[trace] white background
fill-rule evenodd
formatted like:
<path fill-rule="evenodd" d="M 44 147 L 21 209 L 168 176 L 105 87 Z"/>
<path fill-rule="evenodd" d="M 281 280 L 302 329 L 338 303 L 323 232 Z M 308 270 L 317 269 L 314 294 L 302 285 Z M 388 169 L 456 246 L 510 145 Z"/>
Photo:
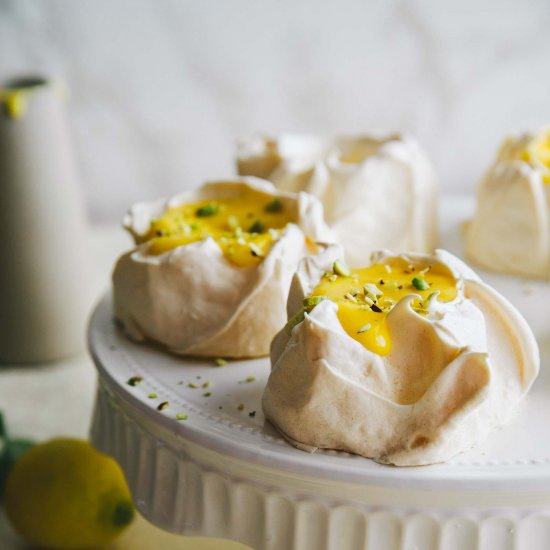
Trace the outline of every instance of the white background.
<path fill-rule="evenodd" d="M 132 202 L 198 185 L 204 180 L 232 174 L 232 155 L 235 138 L 257 131 L 276 134 L 285 130 L 328 133 L 405 131 L 416 135 L 434 161 L 444 190 L 471 192 L 505 134 L 543 126 L 550 121 L 550 5 L 549 0 L 499 1 L 464 0 L 457 2 L 432 0 L 371 2 L 355 0 L 324 1 L 320 0 L 0 0 L 0 79 L 27 72 L 61 76 L 72 89 L 69 114 L 88 210 L 93 221 L 116 221 Z"/>

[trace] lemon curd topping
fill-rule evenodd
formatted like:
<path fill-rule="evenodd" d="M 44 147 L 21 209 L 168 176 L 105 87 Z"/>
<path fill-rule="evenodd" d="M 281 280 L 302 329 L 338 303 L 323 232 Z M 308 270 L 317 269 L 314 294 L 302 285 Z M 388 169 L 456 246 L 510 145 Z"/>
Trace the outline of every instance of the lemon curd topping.
<path fill-rule="evenodd" d="M 544 183 L 550 184 L 550 130 L 539 133 L 541 134 L 532 142 L 530 147 L 527 152 L 530 158 L 529 159 L 532 163 L 539 166 L 543 166 L 545 170 L 542 176 Z"/>
<path fill-rule="evenodd" d="M 274 243 L 278 240 L 287 224 L 293 221 L 288 209 L 280 199 L 256 191 L 248 190 L 237 196 L 189 203 L 168 209 L 159 219 L 152 221 L 148 233 L 142 237 L 141 242 L 148 242 L 148 254 L 158 255 L 184 245 L 203 240 L 209 237 L 213 238 L 229 261 L 239 266 L 248 266 L 258 264 L 269 252 Z"/>
<path fill-rule="evenodd" d="M 538 133 L 538 135 L 528 141 L 524 147 L 509 151 L 505 154 L 510 141 L 505 142 L 500 153 L 499 157 L 507 156 L 512 160 L 521 160 L 529 164 L 534 167 L 542 170 L 542 179 L 545 184 L 550 184 L 550 129 L 546 129 Z"/>
<path fill-rule="evenodd" d="M 396 256 L 366 268 L 350 269 L 340 262 L 335 262 L 333 271 L 325 274 L 310 296 L 304 300 L 304 309 L 309 311 L 324 299 L 330 299 L 338 304 L 338 317 L 343 328 L 352 337 L 371 351 L 382 356 L 389 354 L 391 350 L 391 340 L 387 323 L 387 316 L 397 302 L 406 296 L 414 294 L 420 296 L 412 301 L 411 308 L 421 315 L 427 315 L 430 301 L 435 299 L 444 302 L 450 302 L 457 297 L 457 282 L 448 268 L 440 264 L 430 265 L 410 261 Z"/>

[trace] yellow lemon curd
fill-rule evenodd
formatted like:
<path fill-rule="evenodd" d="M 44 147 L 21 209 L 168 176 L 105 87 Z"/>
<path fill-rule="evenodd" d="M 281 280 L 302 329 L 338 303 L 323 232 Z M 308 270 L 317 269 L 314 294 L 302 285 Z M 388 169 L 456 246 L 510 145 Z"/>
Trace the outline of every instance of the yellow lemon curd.
<path fill-rule="evenodd" d="M 148 254 L 159 255 L 180 246 L 203 240 L 210 237 L 217 243 L 226 258 L 235 265 L 244 267 L 258 264 L 269 252 L 274 243 L 279 239 L 288 223 L 293 221 L 287 206 L 279 199 L 254 190 L 245 190 L 238 196 L 189 203 L 167 209 L 160 219 L 152 221 L 149 230 L 138 242 L 148 242 L 147 248 Z"/>
<path fill-rule="evenodd" d="M 514 151 L 508 153 L 508 157 L 512 160 L 521 160 L 536 168 L 542 169 L 542 179 L 545 184 L 550 184 L 550 129 L 546 129 L 538 133 L 538 135 L 529 141 L 526 146 L 518 150 Z M 500 155 L 501 159 L 504 155 L 504 151 L 509 143 L 509 141 L 503 145 Z"/>
<path fill-rule="evenodd" d="M 528 161 L 538 166 L 542 165 L 545 169 L 545 171 L 542 175 L 543 182 L 550 185 L 550 132 L 549 130 L 541 132 L 537 138 L 532 142 L 530 147 L 526 152 L 529 158 Z"/>
<path fill-rule="evenodd" d="M 449 303 L 457 297 L 457 282 L 448 268 L 441 264 L 430 265 L 406 260 L 400 257 L 392 257 L 366 268 L 350 269 L 340 262 L 335 262 L 333 271 L 325 274 L 310 296 L 304 300 L 304 307 L 315 305 L 323 298 L 332 300 L 338 304 L 338 317 L 342 326 L 349 335 L 371 351 L 383 357 L 391 352 L 391 340 L 387 324 L 387 316 L 397 302 L 405 296 L 415 294 L 421 296 L 412 301 L 413 310 L 422 315 L 427 315 L 430 301 L 434 299 Z"/>

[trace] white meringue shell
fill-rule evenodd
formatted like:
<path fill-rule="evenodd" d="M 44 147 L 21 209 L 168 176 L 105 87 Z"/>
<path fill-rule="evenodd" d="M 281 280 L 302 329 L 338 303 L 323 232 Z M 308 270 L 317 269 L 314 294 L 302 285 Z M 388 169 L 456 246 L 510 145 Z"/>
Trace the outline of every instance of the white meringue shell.
<path fill-rule="evenodd" d="M 492 165 L 482 179 L 477 190 L 477 204 L 474 216 L 467 226 L 465 236 L 465 247 L 468 257 L 477 264 L 492 270 L 538 278 L 550 279 L 550 185 L 544 183 L 540 170 L 526 162 L 519 160 L 508 160 L 505 154 Z M 534 137 L 527 135 L 511 141 L 506 149 L 518 148 Z"/>
<path fill-rule="evenodd" d="M 413 138 L 396 135 L 380 139 L 365 136 L 334 139 L 330 140 L 311 136 L 282 135 L 277 141 L 255 137 L 241 143 L 237 153 L 237 167 L 240 174 L 261 174 L 281 189 L 296 191 L 306 191 L 316 196 L 323 202 L 327 221 L 345 250 L 349 265 L 361 265 L 367 262 L 371 252 L 383 248 L 424 252 L 433 250 L 437 241 L 437 185 L 432 165 Z"/>
<path fill-rule="evenodd" d="M 412 297 L 404 297 L 387 317 L 393 344 L 391 353 L 384 357 L 374 354 L 348 335 L 338 321 L 336 304 L 328 300 L 321 302 L 288 334 L 282 330 L 275 338 L 271 348 L 272 370 L 263 397 L 263 407 L 267 418 L 292 442 L 304 449 L 324 448 L 345 450 L 383 462 L 402 466 L 428 464 L 446 460 L 483 440 L 493 428 L 507 422 L 535 379 L 539 368 L 538 347 L 524 319 L 503 297 L 486 285 L 461 261 L 444 251 L 437 251 L 429 257 L 430 263 L 444 262 L 459 280 L 465 294 L 448 303 L 434 301 L 428 317 L 419 316 L 409 306 Z M 319 255 L 302 260 L 291 287 L 288 304 L 289 316 L 316 285 L 321 275 L 342 252 L 332 245 Z M 373 255 L 373 261 L 380 261 L 391 253 L 384 252 Z M 407 255 L 411 260 L 421 255 Z"/>
<path fill-rule="evenodd" d="M 238 267 L 227 260 L 214 240 L 210 238 L 179 247 L 158 256 L 146 254 L 146 245 L 141 245 L 122 256 L 117 262 L 113 275 L 113 297 L 115 314 L 130 337 L 136 340 L 151 340 L 178 354 L 217 357 L 244 357 L 267 355 L 273 334 L 287 321 L 284 306 L 292 275 L 300 259 L 306 254 L 305 235 L 314 240 L 330 238 L 330 233 L 323 221 L 322 207 L 316 199 L 303 193 L 297 195 L 277 191 L 270 183 L 254 178 L 243 178 L 238 180 L 206 183 L 202 188 L 164 200 L 135 205 L 124 219 L 124 225 L 135 237 L 146 233 L 152 220 L 159 217 L 167 207 L 217 197 L 235 195 L 244 187 L 265 192 L 268 198 L 277 196 L 294 212 L 296 223 L 289 224 L 263 261 L 255 266 Z"/>

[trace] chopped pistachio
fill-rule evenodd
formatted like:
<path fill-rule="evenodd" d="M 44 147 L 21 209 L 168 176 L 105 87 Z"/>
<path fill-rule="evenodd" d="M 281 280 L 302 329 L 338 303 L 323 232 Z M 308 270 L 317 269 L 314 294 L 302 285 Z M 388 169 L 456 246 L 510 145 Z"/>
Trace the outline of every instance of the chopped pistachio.
<path fill-rule="evenodd" d="M 264 207 L 265 211 L 273 213 L 279 212 L 283 209 L 283 205 L 280 199 L 276 198 L 271 201 Z"/>
<path fill-rule="evenodd" d="M 429 289 L 429 285 L 426 281 L 426 280 L 421 277 L 416 276 L 415 278 L 414 276 L 411 282 L 414 287 L 418 290 L 422 291 L 427 290 Z"/>
<path fill-rule="evenodd" d="M 234 232 L 234 236 L 237 237 L 238 237 L 242 236 L 243 232 L 241 227 L 236 227 Z"/>
<path fill-rule="evenodd" d="M 210 385 L 210 383 L 211 382 L 207 381 L 203 383 L 202 386 L 204 388 L 208 388 Z"/>
<path fill-rule="evenodd" d="M 368 305 L 371 306 L 375 303 L 374 302 L 369 296 L 365 295 L 364 294 L 363 298 L 364 302 Z"/>
<path fill-rule="evenodd" d="M 153 393 L 149 393 L 147 397 L 151 399 L 154 399 L 158 397 L 157 393 L 151 392 Z"/>
<path fill-rule="evenodd" d="M 188 415 L 183 413 L 176 413 L 176 419 L 179 420 L 186 420 L 188 419 Z"/>
<path fill-rule="evenodd" d="M 382 309 L 375 304 L 372 304 L 370 307 L 371 310 L 375 312 L 380 313 L 382 312 Z"/>
<path fill-rule="evenodd" d="M 356 288 L 353 288 L 350 292 L 351 295 L 355 297 L 360 293 L 360 290 Z"/>
<path fill-rule="evenodd" d="M 242 237 L 238 237 L 236 243 L 242 246 L 244 246 L 246 244 L 246 240 L 241 236 Z"/>
<path fill-rule="evenodd" d="M 238 382 L 240 384 L 250 383 L 255 381 L 256 379 L 256 377 L 254 376 L 248 376 L 247 378 Z"/>
<path fill-rule="evenodd" d="M 386 271 L 388 274 L 392 273 L 392 269 L 390 265 L 386 264 L 384 264 L 384 267 Z"/>
<path fill-rule="evenodd" d="M 197 386 L 196 384 L 191 382 L 190 384 L 189 382 L 187 386 L 192 389 L 196 389 L 198 388 L 198 384 Z"/>
<path fill-rule="evenodd" d="M 327 299 L 327 297 L 325 296 L 309 296 L 303 299 L 303 306 L 306 308 L 312 308 L 319 304 L 321 302 Z"/>
<path fill-rule="evenodd" d="M 211 204 L 201 207 L 196 210 L 196 215 L 199 217 L 207 217 L 212 216 L 218 213 L 219 207 L 215 204 Z"/>
<path fill-rule="evenodd" d="M 335 274 L 344 277 L 349 277 L 351 274 L 351 272 L 347 265 L 342 261 L 340 260 L 336 260 L 333 265 L 333 270 Z"/>
<path fill-rule="evenodd" d="M 256 411 L 252 411 L 248 414 L 251 418 L 255 417 L 256 413 Z"/>
<path fill-rule="evenodd" d="M 363 288 L 365 296 L 367 296 L 373 300 L 376 301 L 379 297 L 383 295 L 383 292 L 375 285 L 377 284 L 370 283 L 366 283 Z"/>
<path fill-rule="evenodd" d="M 263 257 L 264 255 L 260 248 L 254 243 L 249 243 L 249 247 L 253 256 L 258 257 Z"/>
<path fill-rule="evenodd" d="M 242 403 L 238 405 L 237 410 L 241 411 L 244 410 L 244 404 Z"/>
<path fill-rule="evenodd" d="M 284 328 L 285 332 L 289 335 L 290 335 L 294 327 L 303 321 L 306 310 L 305 308 L 301 308 L 294 316 L 289 319 Z"/>
<path fill-rule="evenodd" d="M 229 215 L 227 220 L 227 224 L 229 227 L 230 228 L 234 230 L 239 227 L 239 222 L 237 217 L 233 215 Z"/>
<path fill-rule="evenodd" d="M 351 293 L 348 292 L 344 294 L 344 298 L 345 298 L 355 303 L 358 303 L 358 301 L 356 297 L 351 294 Z"/>
<path fill-rule="evenodd" d="M 227 365 L 227 361 L 225 359 L 221 358 L 216 358 L 215 361 L 216 366 L 218 367 L 222 367 L 226 365 Z"/>
<path fill-rule="evenodd" d="M 127 384 L 131 386 L 136 386 L 140 384 L 143 380 L 144 379 L 140 376 L 134 376 L 129 379 L 128 378 Z"/>
<path fill-rule="evenodd" d="M 372 324 L 368 323 L 364 325 L 356 332 L 359 334 L 363 333 L 370 329 Z"/>
<path fill-rule="evenodd" d="M 390 298 L 384 297 L 378 303 L 379 306 L 387 309 L 391 309 L 396 303 L 396 301 Z"/>
<path fill-rule="evenodd" d="M 438 292 L 433 292 L 428 295 L 428 296 L 424 301 L 424 305 L 426 306 L 430 306 L 429 305 L 434 298 L 436 297 L 437 293 Z"/>
<path fill-rule="evenodd" d="M 262 233 L 265 231 L 265 227 L 263 223 L 261 221 L 257 220 L 252 224 L 248 230 L 249 233 Z"/>
<path fill-rule="evenodd" d="M 210 392 L 204 392 L 203 395 L 203 397 L 209 397 L 213 394 Z"/>
<path fill-rule="evenodd" d="M 169 403 L 166 401 L 161 403 L 157 406 L 157 410 L 161 411 L 164 410 L 169 407 Z"/>

